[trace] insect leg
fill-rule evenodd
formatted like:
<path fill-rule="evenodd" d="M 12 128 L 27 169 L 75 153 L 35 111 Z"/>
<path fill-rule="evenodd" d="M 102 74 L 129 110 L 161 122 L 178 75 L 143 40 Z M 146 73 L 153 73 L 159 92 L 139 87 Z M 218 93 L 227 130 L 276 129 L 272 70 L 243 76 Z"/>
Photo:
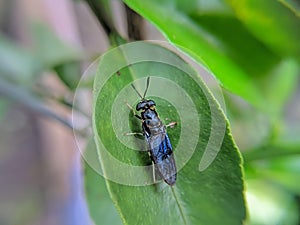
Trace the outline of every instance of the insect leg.
<path fill-rule="evenodd" d="M 156 172 L 155 165 L 153 161 L 152 162 L 152 170 L 153 178 L 153 182 L 156 183 L 156 175 L 155 177 Z"/>
<path fill-rule="evenodd" d="M 132 132 L 130 133 L 131 132 L 123 134 L 126 136 L 137 135 L 145 136 L 143 135 L 145 134 L 138 132 Z"/>
<path fill-rule="evenodd" d="M 132 106 L 128 104 L 130 103 L 126 102 L 125 102 L 127 106 L 128 106 L 130 110 L 132 110 L 133 113 L 135 117 L 136 117 L 141 120 L 143 119 L 138 115 L 136 114 Z M 144 134 L 140 132 L 129 132 L 124 134 L 125 136 L 138 135 L 144 136 Z"/>
<path fill-rule="evenodd" d="M 133 113 L 135 117 L 136 117 L 141 120 L 143 119 L 138 115 L 135 113 L 135 111 L 131 105 L 130 106 L 128 102 L 126 102 L 126 105 L 130 108 L 128 109 L 132 110 Z"/>
<path fill-rule="evenodd" d="M 155 164 L 152 160 L 152 170 L 153 178 L 153 182 L 156 183 L 163 179 L 160 173 L 158 167 L 157 169 L 157 164 Z"/>
<path fill-rule="evenodd" d="M 173 128 L 174 128 L 175 125 L 177 125 L 177 122 L 172 122 L 166 125 L 167 129 L 168 127 Z"/>

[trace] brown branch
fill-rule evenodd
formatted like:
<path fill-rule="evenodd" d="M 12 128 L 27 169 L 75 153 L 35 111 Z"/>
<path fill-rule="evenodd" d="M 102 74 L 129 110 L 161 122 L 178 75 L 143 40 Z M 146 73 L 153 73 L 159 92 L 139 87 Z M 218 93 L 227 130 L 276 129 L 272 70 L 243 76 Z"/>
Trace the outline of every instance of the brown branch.
<path fill-rule="evenodd" d="M 143 40 L 143 31 L 144 21 L 142 17 L 130 8 L 125 4 L 124 3 L 127 17 L 127 19 L 128 35 L 129 39 L 133 41 L 138 40 Z"/>

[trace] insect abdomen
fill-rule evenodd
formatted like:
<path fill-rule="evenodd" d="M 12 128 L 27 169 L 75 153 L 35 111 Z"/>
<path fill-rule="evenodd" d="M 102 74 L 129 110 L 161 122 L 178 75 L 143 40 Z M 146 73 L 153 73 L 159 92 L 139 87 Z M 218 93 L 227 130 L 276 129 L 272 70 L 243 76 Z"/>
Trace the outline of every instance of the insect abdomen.
<path fill-rule="evenodd" d="M 165 181 L 167 183 L 170 185 L 174 185 L 176 181 L 176 166 L 175 162 L 172 148 L 168 135 L 165 133 L 161 133 L 154 136 L 147 138 L 147 140 L 149 147 L 149 151 L 152 159 L 159 173 L 159 174 Z"/>

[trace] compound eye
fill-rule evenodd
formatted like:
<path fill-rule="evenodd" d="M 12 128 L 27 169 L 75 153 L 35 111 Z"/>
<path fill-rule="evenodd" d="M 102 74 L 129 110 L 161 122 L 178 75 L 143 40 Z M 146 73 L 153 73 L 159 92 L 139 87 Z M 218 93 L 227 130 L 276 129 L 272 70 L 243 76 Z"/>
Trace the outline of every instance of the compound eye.
<path fill-rule="evenodd" d="M 157 105 L 156 104 L 153 100 L 148 100 L 147 103 L 149 107 L 153 107 Z"/>
<path fill-rule="evenodd" d="M 147 100 L 147 107 L 151 109 L 151 110 L 155 110 L 155 105 L 156 105 L 154 101 L 152 100 Z"/>
<path fill-rule="evenodd" d="M 146 104 L 145 102 L 139 102 L 136 107 L 136 110 L 139 111 L 142 109 L 144 109 Z"/>
<path fill-rule="evenodd" d="M 140 103 L 136 105 L 136 110 L 139 111 L 141 110 L 141 104 Z"/>

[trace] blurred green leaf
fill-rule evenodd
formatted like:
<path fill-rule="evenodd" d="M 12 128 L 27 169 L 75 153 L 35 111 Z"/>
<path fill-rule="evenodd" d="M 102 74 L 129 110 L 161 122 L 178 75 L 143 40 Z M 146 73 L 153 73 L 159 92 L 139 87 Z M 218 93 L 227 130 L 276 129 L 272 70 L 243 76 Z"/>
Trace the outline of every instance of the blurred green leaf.
<path fill-rule="evenodd" d="M 261 170 L 259 172 L 261 177 L 265 177 L 266 179 L 270 180 L 276 184 L 280 184 L 284 189 L 295 194 L 300 195 L 300 183 L 298 182 L 300 179 L 300 152 L 298 155 L 282 158 L 278 158 L 270 160 L 266 163 L 263 168 L 257 167 L 257 170 Z"/>
<path fill-rule="evenodd" d="M 258 79 L 260 77 L 267 77 L 281 62 L 283 57 L 290 56 L 298 58 L 300 53 L 298 41 L 300 38 L 297 27 L 299 20 L 292 15 L 284 6 L 270 1 L 263 1 L 262 5 L 266 8 L 270 4 L 271 9 L 275 3 L 276 12 L 271 18 L 276 17 L 276 20 L 281 20 L 281 14 L 276 13 L 283 12 L 287 17 L 280 22 L 278 27 L 276 27 L 277 23 L 272 23 L 270 27 L 266 26 L 266 21 L 257 19 L 258 28 L 262 35 L 257 35 L 245 19 L 241 18 L 242 15 L 252 13 L 252 9 L 240 2 L 235 4 L 230 1 L 198 1 L 194 0 L 184 1 L 168 0 L 160 1 L 156 0 L 150 1 L 124 0 L 128 5 L 159 28 L 171 42 L 177 45 L 190 55 L 210 69 L 224 87 L 234 93 L 239 95 L 254 105 L 267 111 L 269 110 L 269 106 L 265 102 L 265 97 Z M 266 13 L 271 14 L 271 10 L 264 9 L 260 12 L 269 11 Z M 270 33 L 265 31 L 270 29 Z M 236 8 L 240 5 L 239 9 Z"/>
<path fill-rule="evenodd" d="M 299 17 L 300 17 L 300 6 L 299 1 L 295 0 L 279 0 L 280 4 L 281 3 L 293 12 Z"/>
<path fill-rule="evenodd" d="M 293 135 L 297 139 L 299 139 L 296 132 L 289 129 L 289 134 L 285 133 L 285 137 L 281 137 L 285 131 L 285 125 L 282 119 L 287 110 L 288 105 L 297 88 L 300 72 L 298 64 L 293 59 L 287 59 L 279 63 L 267 76 L 255 78 L 259 88 L 261 89 L 265 98 L 265 103 L 267 108 L 263 113 L 250 105 L 238 97 L 224 91 L 224 96 L 226 100 L 226 112 L 231 122 L 232 132 L 241 150 L 245 150 L 256 148 L 262 145 L 269 145 L 269 142 L 273 142 L 279 139 L 291 139 Z M 275 149 L 279 149 L 276 146 Z M 274 152 L 275 155 L 278 154 Z"/>
<path fill-rule="evenodd" d="M 260 93 L 253 82 L 244 69 L 240 67 L 237 63 L 224 52 L 223 49 L 229 49 L 221 38 L 219 38 L 213 34 L 199 23 L 201 18 L 201 14 L 205 16 L 205 17 L 210 16 L 209 12 L 203 12 L 199 10 L 200 6 L 198 6 L 197 1 L 189 1 L 191 9 L 187 12 L 182 11 L 183 2 L 180 6 L 175 5 L 180 1 L 147 1 L 125 0 L 126 4 L 127 4 L 147 19 L 156 25 L 166 36 L 172 43 L 176 44 L 193 57 L 200 62 L 204 63 L 214 74 L 218 80 L 222 82 L 223 86 L 233 92 L 240 95 L 255 105 L 262 105 Z M 222 24 L 222 18 L 231 18 L 226 9 L 226 13 L 221 13 L 216 16 L 215 12 L 211 15 L 215 17 Z M 239 33 L 234 32 L 234 36 L 239 36 Z M 235 57 L 238 58 L 239 52 L 237 52 Z M 198 23 L 196 19 L 198 14 L 199 18 Z M 253 38 L 248 35 L 247 37 L 252 40 Z M 247 38 L 245 41 L 247 44 Z"/>
<path fill-rule="evenodd" d="M 59 77 L 66 86 L 73 90 L 75 89 L 80 78 L 81 71 L 80 70 L 80 66 L 78 63 L 80 59 L 83 59 L 83 54 L 80 50 L 70 46 L 58 38 L 57 35 L 44 25 L 40 24 L 33 24 L 32 27 L 33 33 L 33 37 L 35 40 L 34 51 L 36 55 L 42 62 L 45 69 L 54 69 Z"/>
<path fill-rule="evenodd" d="M 296 198 L 295 196 L 299 196 L 300 192 L 300 187 L 299 183 L 300 175 L 300 153 L 297 155 L 282 157 L 260 159 L 246 164 L 245 168 L 245 172 L 247 180 L 247 200 L 251 217 L 251 224 L 298 224 L 298 219 L 300 215 L 297 205 Z"/>
<path fill-rule="evenodd" d="M 78 61 L 83 58 L 82 54 L 80 50 L 70 46 L 66 43 L 65 43 L 56 36 L 54 32 L 52 32 L 49 28 L 44 25 L 40 24 L 32 24 L 32 32 L 34 40 L 35 40 L 34 51 L 36 55 L 42 62 L 45 68 L 51 69 L 56 66 L 71 62 Z"/>
<path fill-rule="evenodd" d="M 73 90 L 77 87 L 78 81 L 79 83 L 81 73 L 80 66 L 78 62 L 68 62 L 54 67 L 54 69 L 61 80 L 62 80 L 64 84 L 72 90 Z"/>
<path fill-rule="evenodd" d="M 9 103 L 7 99 L 4 99 L 0 98 L 0 123 L 2 120 L 6 115 L 7 109 L 8 111 Z"/>
<path fill-rule="evenodd" d="M 23 85 L 31 85 L 32 81 L 35 78 L 42 68 L 41 61 L 28 51 L 27 51 L 17 44 L 7 38 L 0 33 L 0 74 L 9 80 Z"/>
<path fill-rule="evenodd" d="M 232 59 L 232 61 L 247 73 L 247 75 L 251 77 L 251 81 L 254 78 L 266 75 L 279 61 L 280 58 L 273 53 L 259 41 L 253 37 L 240 21 L 235 18 L 231 16 L 226 16 L 223 14 L 204 14 L 204 15 L 200 12 L 194 12 L 191 16 L 192 19 L 197 22 L 198 26 L 203 28 L 219 41 L 218 42 L 217 46 L 220 52 L 224 53 L 228 58 Z"/>
<path fill-rule="evenodd" d="M 251 151 L 245 151 L 243 154 L 245 162 L 245 173 L 247 178 L 254 179 L 259 179 L 262 181 L 267 181 L 276 186 L 280 186 L 283 190 L 293 194 L 294 195 L 300 195 L 300 186 L 299 182 L 300 176 L 300 143 L 290 143 L 286 142 L 284 143 L 279 143 L 272 145 L 255 149 Z"/>
<path fill-rule="evenodd" d="M 299 42 L 300 38 L 300 19 L 291 11 L 287 8 L 282 5 L 279 1 L 269 0 L 262 1 L 260 0 L 246 0 L 242 1 L 236 0 L 225 0 L 234 10 L 237 16 L 257 38 L 263 42 L 268 46 L 275 52 L 280 56 L 292 56 L 296 58 L 300 63 L 300 46 Z"/>
<path fill-rule="evenodd" d="M 247 190 L 246 195 L 249 209 L 250 219 L 247 224 L 252 225 L 266 225 L 283 224 L 296 225 L 298 224 L 299 212 L 296 201 L 295 197 L 290 193 L 283 189 L 275 185 L 271 182 L 267 180 L 257 179 L 247 179 Z"/>
<path fill-rule="evenodd" d="M 271 129 L 272 129 L 271 125 L 270 116 L 265 114 L 258 110 L 242 99 L 230 93 L 222 92 L 226 95 L 224 95 L 226 103 L 226 114 L 230 122 L 231 127 L 233 136 L 235 139 L 238 146 L 241 151 L 249 149 L 256 148 L 264 144 L 269 138 Z"/>
<path fill-rule="evenodd" d="M 0 71 L 7 79 L 25 86 L 29 85 L 30 86 L 35 82 L 35 78 L 42 73 L 43 70 L 56 69 L 60 79 L 68 86 L 73 89 L 75 88 L 80 77 L 80 69 L 77 63 L 82 57 L 80 51 L 73 48 L 62 42 L 50 29 L 43 25 L 39 24 L 33 24 L 33 38 L 35 41 L 32 49 L 26 49 L 0 35 Z"/>
<path fill-rule="evenodd" d="M 241 224 L 245 217 L 245 208 L 243 194 L 243 186 L 240 155 L 233 141 L 225 118 L 219 107 L 193 69 L 176 55 L 168 50 L 157 45 L 144 43 L 130 48 L 133 52 L 126 52 L 124 45 L 113 53 L 106 53 L 100 62 L 94 88 L 94 101 L 93 124 L 95 135 L 95 139 L 104 175 L 112 180 L 114 175 L 129 183 L 133 180 L 144 183 L 152 179 L 152 173 L 146 170 L 145 166 L 151 164 L 147 152 L 136 151 L 124 144 L 121 140 L 140 149 L 145 148 L 143 139 L 139 142 L 133 137 L 124 136 L 123 133 L 130 131 L 126 125 L 129 119 L 133 132 L 141 130 L 140 122 L 134 117 L 126 105 L 125 100 L 131 105 L 139 99 L 129 84 L 137 79 L 152 75 L 147 97 L 155 100 L 160 118 L 172 118 L 180 124 L 175 129 L 167 129 L 173 144 L 177 166 L 185 166 L 178 173 L 178 180 L 173 188 L 163 182 L 155 185 L 133 186 L 121 184 L 116 181 L 106 180 L 109 192 L 121 215 L 124 224 L 226 224 L 230 225 Z M 154 82 L 161 77 L 160 83 L 166 80 L 173 81 L 177 88 L 182 88 L 192 100 L 195 105 L 195 115 L 197 119 L 192 119 L 192 109 L 186 107 L 186 103 L 178 98 L 177 101 L 180 107 L 175 109 L 173 105 L 158 96 L 159 91 L 174 95 L 176 91 L 172 91 L 170 86 L 155 87 Z M 219 153 L 206 170 L 199 172 L 199 164 L 205 157 L 208 152 L 204 152 L 211 136 L 216 133 L 222 133 L 222 123 L 225 136 L 221 138 L 220 146 L 214 146 L 209 154 Z M 188 134 L 184 135 L 185 121 L 178 114 L 179 108 L 184 109 L 191 119 Z M 175 61 L 173 66 L 158 60 L 168 57 Z M 191 152 L 192 156 L 185 165 L 181 163 L 183 158 Z M 174 66 L 182 65 L 191 72 L 190 76 L 182 70 Z M 135 174 L 131 170 L 122 168 L 124 164 L 131 169 L 141 165 Z M 134 83 L 140 91 L 144 89 L 145 83 Z M 149 61 L 139 58 L 138 52 L 149 57 Z M 126 86 L 131 93 L 119 93 Z M 199 135 L 196 131 L 197 121 L 199 119 L 200 129 Z M 124 62 L 126 67 L 117 67 L 118 62 Z M 220 126 L 218 130 L 214 130 L 213 126 L 214 122 Z M 196 148 L 194 152 L 191 143 L 194 139 Z M 183 149 L 180 148 L 180 141 L 185 143 Z M 108 79 L 105 74 L 113 75 Z M 194 80 L 200 81 L 200 87 Z M 115 103 L 119 97 L 121 103 Z M 108 151 L 113 158 L 107 156 Z M 214 143 L 219 142 L 215 138 Z M 115 104 L 118 108 L 113 108 Z"/>
<path fill-rule="evenodd" d="M 252 161 L 263 159 L 273 158 L 286 156 L 295 155 L 299 155 L 300 153 L 300 147 L 299 143 L 290 143 L 286 142 L 284 143 L 277 143 L 271 144 L 269 143 L 265 146 L 261 146 L 257 148 L 249 150 L 243 152 L 244 159 L 246 163 Z"/>
<path fill-rule="evenodd" d="M 268 108 L 268 114 L 271 120 L 274 118 L 277 119 L 281 116 L 285 109 L 285 106 L 292 95 L 295 91 L 299 80 L 300 70 L 299 64 L 294 60 L 290 59 L 286 59 L 281 62 L 271 71 L 269 75 L 265 77 L 257 78 L 257 82 L 260 86 L 260 88 L 263 92 L 266 102 L 268 102 L 267 106 Z"/>

